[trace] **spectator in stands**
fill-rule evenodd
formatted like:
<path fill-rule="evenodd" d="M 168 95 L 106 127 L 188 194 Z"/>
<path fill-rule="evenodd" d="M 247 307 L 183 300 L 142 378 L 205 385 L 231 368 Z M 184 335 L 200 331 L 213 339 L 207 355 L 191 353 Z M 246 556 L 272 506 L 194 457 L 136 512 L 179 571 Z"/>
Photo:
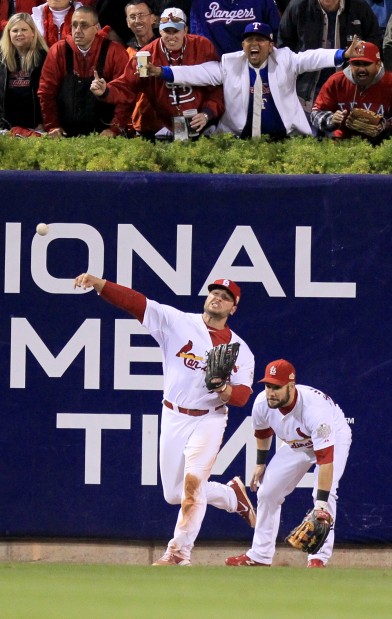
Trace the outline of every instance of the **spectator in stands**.
<path fill-rule="evenodd" d="M 129 57 L 133 57 L 137 51 L 155 39 L 159 37 L 159 32 L 153 28 L 156 23 L 157 17 L 154 12 L 155 8 L 153 4 L 150 0 L 130 0 L 125 8 L 126 22 L 128 27 L 132 32 L 132 37 L 127 41 Z"/>
<path fill-rule="evenodd" d="M 380 45 L 380 34 L 377 19 L 365 0 L 291 0 L 281 19 L 278 36 L 278 47 L 289 47 L 292 51 L 297 52 L 319 48 L 343 48 L 351 44 L 354 35 L 361 39 Z M 320 72 L 304 73 L 297 79 L 297 93 L 306 112 L 310 114 L 313 102 L 323 84 L 334 71 L 333 67 Z"/>
<path fill-rule="evenodd" d="M 349 50 L 330 50 L 318 49 L 296 54 L 287 48 L 279 49 L 274 48 L 272 28 L 268 25 L 257 22 L 246 26 L 243 34 L 242 51 L 223 55 L 220 62 L 212 62 L 192 67 L 160 67 L 150 66 L 149 71 L 150 75 L 162 77 L 171 83 L 188 85 L 195 84 L 201 86 L 223 84 L 225 109 L 217 130 L 221 132 L 232 133 L 238 137 L 254 137 L 267 134 L 277 139 L 298 134 L 311 134 L 311 129 L 297 96 L 295 87 L 298 74 L 307 71 L 316 70 L 336 64 L 342 64 L 343 59 L 351 57 L 357 40 L 356 36 Z"/>
<path fill-rule="evenodd" d="M 37 29 L 31 15 L 24 13 L 13 14 L 6 25 L 0 43 L 0 129 L 9 129 L 15 127 L 39 131 L 43 130 L 40 106 L 37 93 L 40 75 L 47 51 L 47 45 Z"/>
<path fill-rule="evenodd" d="M 91 87 L 92 92 L 104 101 L 111 103 L 123 101 L 130 101 L 134 106 L 140 92 L 145 94 L 163 126 L 170 132 L 179 124 L 177 119 L 183 115 L 183 111 L 191 108 L 199 110 L 191 124 L 194 129 L 201 133 L 211 121 L 218 120 L 223 112 L 223 96 L 221 87 L 198 88 L 166 85 L 163 81 L 146 78 L 140 78 L 136 72 L 136 64 L 135 59 L 131 59 L 123 75 L 109 84 L 103 79 L 95 79 Z M 168 64 L 172 66 L 195 64 L 208 61 L 217 60 L 217 54 L 211 42 L 204 37 L 187 34 L 186 17 L 183 11 L 174 7 L 165 10 L 160 17 L 160 38 L 155 40 L 143 49 L 151 53 L 151 62 L 155 65 Z M 139 129 L 141 134 L 150 137 L 152 128 L 143 126 Z"/>
<path fill-rule="evenodd" d="M 392 71 L 392 15 L 388 21 L 383 42 L 384 63 L 386 71 Z"/>
<path fill-rule="evenodd" d="M 357 56 L 350 59 L 349 66 L 345 69 L 332 75 L 322 87 L 315 102 L 311 115 L 311 121 L 315 127 L 330 136 L 342 138 L 347 138 L 358 134 L 349 130 L 345 125 L 346 120 L 352 109 L 357 108 L 368 110 L 382 116 L 384 120 L 379 123 L 374 138 L 377 142 L 390 135 L 392 108 L 392 73 L 386 72 L 382 63 L 378 47 L 371 43 L 360 41 L 357 47 Z"/>
<path fill-rule="evenodd" d="M 91 94 L 90 89 L 95 71 L 108 80 L 120 77 L 128 61 L 128 54 L 123 46 L 102 36 L 99 32 L 98 16 L 94 8 L 83 6 L 75 10 L 72 19 L 72 34 L 51 46 L 43 67 L 38 94 L 40 99 L 44 125 L 50 136 L 55 137 L 85 135 L 94 132 L 110 137 L 118 134 L 125 128 L 129 115 L 129 106 L 123 103 L 114 107 L 100 102 Z"/>
<path fill-rule="evenodd" d="M 392 13 L 392 0 L 366 0 L 369 5 L 372 9 L 375 14 L 379 24 L 380 30 L 380 34 L 382 38 L 384 37 L 387 24 L 390 17 Z"/>
<path fill-rule="evenodd" d="M 130 0 L 125 8 L 126 19 L 128 27 L 132 32 L 132 37 L 128 42 L 127 52 L 130 58 L 134 57 L 137 51 L 155 39 L 159 37 L 159 30 L 154 29 L 157 18 L 159 24 L 159 16 L 155 15 L 156 8 L 151 0 Z M 133 112 L 132 117 L 127 130 L 130 137 L 140 134 L 144 129 L 152 137 L 163 128 L 162 122 L 158 118 L 145 93 L 140 93 Z"/>
<path fill-rule="evenodd" d="M 33 7 L 44 3 L 46 0 L 0 0 L 0 36 L 6 25 L 9 18 L 13 15 L 17 13 L 24 13 L 31 14 Z"/>
<path fill-rule="evenodd" d="M 270 25 L 275 39 L 278 31 L 280 16 L 275 0 L 239 0 L 234 3 L 230 0 L 198 0 L 192 2 L 190 27 L 192 32 L 209 38 L 215 46 L 220 55 L 237 51 L 241 46 L 243 31 L 245 24 L 259 21 Z"/>
<path fill-rule="evenodd" d="M 83 2 L 75 2 L 72 0 L 48 0 L 43 4 L 33 7 L 32 11 L 32 15 L 38 29 L 45 39 L 50 48 L 53 44 L 71 34 L 71 24 L 74 11 L 79 7 L 83 5 L 94 5 L 96 0 L 83 0 Z"/>

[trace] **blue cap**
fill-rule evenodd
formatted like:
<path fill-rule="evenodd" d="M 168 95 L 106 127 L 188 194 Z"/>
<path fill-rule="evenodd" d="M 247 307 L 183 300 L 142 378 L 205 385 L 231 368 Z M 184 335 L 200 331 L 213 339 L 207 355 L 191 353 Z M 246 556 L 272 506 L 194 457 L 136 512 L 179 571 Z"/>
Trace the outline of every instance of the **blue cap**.
<path fill-rule="evenodd" d="M 269 24 L 265 24 L 260 22 L 254 22 L 247 25 L 244 31 L 242 37 L 242 41 L 249 36 L 257 34 L 262 36 L 272 41 L 273 41 L 273 35 L 272 30 Z"/>

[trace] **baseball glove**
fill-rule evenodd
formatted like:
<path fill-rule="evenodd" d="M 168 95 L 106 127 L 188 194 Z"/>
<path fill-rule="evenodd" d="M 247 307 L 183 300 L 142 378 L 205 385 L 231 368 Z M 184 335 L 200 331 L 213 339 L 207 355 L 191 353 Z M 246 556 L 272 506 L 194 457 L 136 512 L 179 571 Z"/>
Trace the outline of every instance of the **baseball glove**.
<path fill-rule="evenodd" d="M 240 343 L 234 343 L 230 344 L 221 344 L 213 348 L 207 353 L 205 382 L 208 390 L 219 389 L 229 380 L 232 369 L 233 370 L 239 351 Z M 221 380 L 218 382 L 213 382 L 212 379 L 219 379 Z"/>
<path fill-rule="evenodd" d="M 314 554 L 318 552 L 324 543 L 333 524 L 333 517 L 326 511 L 313 509 L 307 513 L 302 522 L 295 528 L 291 532 L 285 540 L 293 547 L 308 553 Z"/>
<path fill-rule="evenodd" d="M 386 121 L 384 117 L 369 110 L 364 109 L 354 108 L 348 116 L 345 123 L 346 127 L 351 130 L 362 134 L 368 137 L 376 137 L 386 128 Z"/>

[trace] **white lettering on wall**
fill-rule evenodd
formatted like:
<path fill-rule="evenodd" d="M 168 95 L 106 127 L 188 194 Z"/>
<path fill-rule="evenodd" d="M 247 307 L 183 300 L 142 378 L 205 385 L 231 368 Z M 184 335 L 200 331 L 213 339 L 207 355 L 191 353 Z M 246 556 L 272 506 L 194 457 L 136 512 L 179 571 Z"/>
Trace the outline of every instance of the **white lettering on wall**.
<path fill-rule="evenodd" d="M 101 484 L 101 465 L 102 455 L 101 451 L 102 435 L 102 430 L 130 430 L 131 426 L 131 416 L 128 414 L 103 414 L 85 413 L 81 414 L 75 413 L 57 413 L 57 428 L 64 429 L 81 429 L 85 431 L 85 470 L 84 474 L 85 484 Z"/>
<path fill-rule="evenodd" d="M 114 389 L 141 390 L 163 390 L 162 361 L 162 354 L 158 345 L 154 346 L 149 345 L 144 347 L 138 346 L 132 346 L 132 334 L 145 335 L 150 344 L 152 339 L 147 330 L 135 319 L 116 319 L 115 324 L 114 384 Z M 156 375 L 147 375 L 140 374 L 132 370 L 132 363 L 145 362 L 159 364 Z"/>
<path fill-rule="evenodd" d="M 20 271 L 21 265 L 21 223 L 6 223 L 5 236 L 5 258 L 4 281 L 4 293 L 20 293 L 20 279 L 21 275 Z"/>
<path fill-rule="evenodd" d="M 177 238 L 176 259 L 177 269 L 172 268 L 157 251 L 132 224 L 119 224 L 118 229 L 117 279 L 118 284 L 132 287 L 133 259 L 133 252 L 137 253 L 144 261 L 167 285 L 176 295 L 191 295 L 192 241 L 192 225 L 177 225 Z"/>
<path fill-rule="evenodd" d="M 100 385 L 100 327 L 101 321 L 97 319 L 86 319 L 57 356 L 52 354 L 26 318 L 11 318 L 11 348 L 10 371 L 10 388 L 26 388 L 26 352 L 28 348 L 48 376 L 56 378 L 61 377 L 83 348 L 85 353 L 84 374 L 84 389 L 99 389 Z"/>
<path fill-rule="evenodd" d="M 101 450 L 101 436 L 102 430 L 131 430 L 131 415 L 123 414 L 101 414 L 57 413 L 57 428 L 64 429 L 85 430 L 86 435 L 85 446 L 85 469 L 84 474 L 85 484 L 101 484 L 102 455 Z M 212 469 L 212 475 L 223 475 L 244 446 L 246 453 L 245 476 L 246 484 L 249 485 L 254 469 L 256 458 L 256 442 L 253 435 L 251 417 L 247 416 L 223 446 Z M 143 415 L 142 428 L 141 485 L 158 485 L 158 437 L 159 415 Z M 297 487 L 313 487 L 313 473 L 307 473 Z M 280 448 L 279 438 L 276 442 L 276 449 Z"/>
<path fill-rule="evenodd" d="M 131 224 L 118 224 L 117 266 L 117 282 L 132 287 L 134 253 L 138 255 L 159 278 L 177 295 L 190 295 L 192 290 L 192 254 L 204 251 L 204 247 L 192 247 L 192 225 L 178 225 L 176 244 L 176 268 L 172 267 L 140 232 Z M 251 226 L 236 226 L 224 246 L 218 259 L 212 266 L 199 293 L 205 296 L 208 283 L 223 275 L 239 283 L 244 282 L 262 284 L 270 297 L 285 297 L 286 295 Z M 89 291 L 73 288 L 74 272 L 67 278 L 58 278 L 51 275 L 47 268 L 47 254 L 50 243 L 63 239 L 78 239 L 88 246 L 88 262 L 79 269 L 101 277 L 103 273 L 105 248 L 101 234 L 94 227 L 81 223 L 51 223 L 47 236 L 34 235 L 31 246 L 31 272 L 33 280 L 39 288 L 51 294 L 84 294 Z M 298 226 L 296 230 L 295 256 L 285 255 L 285 261 L 293 263 L 295 274 L 295 296 L 314 298 L 356 298 L 356 282 L 313 282 L 311 278 L 312 254 L 312 227 Z M 4 291 L 8 293 L 20 293 L 21 277 L 21 223 L 9 221 L 6 225 L 5 246 L 5 268 Z M 246 251 L 252 265 L 234 266 L 235 261 L 242 249 Z"/>
<path fill-rule="evenodd" d="M 237 226 L 230 237 L 215 264 L 209 274 L 199 294 L 204 295 L 208 294 L 208 284 L 217 279 L 221 278 L 223 273 L 225 278 L 238 282 L 261 282 L 264 286 L 270 297 L 284 297 L 286 296 L 267 259 L 251 227 L 249 226 Z M 234 261 L 244 247 L 252 263 L 252 266 L 233 266 Z"/>
<path fill-rule="evenodd" d="M 295 297 L 318 298 L 356 298 L 356 284 L 347 282 L 342 283 L 338 282 L 311 282 L 311 263 L 312 227 L 296 227 L 296 234 L 295 271 Z"/>
<path fill-rule="evenodd" d="M 104 257 L 104 245 L 102 237 L 98 231 L 93 227 L 89 225 L 80 223 L 50 223 L 49 232 L 46 236 L 34 235 L 31 247 L 31 270 L 32 278 L 38 287 L 51 294 L 68 294 L 73 293 L 82 294 L 86 292 L 81 288 L 74 290 L 73 285 L 75 274 L 70 278 L 58 278 L 51 276 L 47 269 L 47 253 L 49 244 L 53 242 L 57 239 L 79 239 L 87 245 L 88 249 L 88 264 L 82 269 L 86 272 L 92 273 L 98 277 L 101 277 L 103 273 Z"/>

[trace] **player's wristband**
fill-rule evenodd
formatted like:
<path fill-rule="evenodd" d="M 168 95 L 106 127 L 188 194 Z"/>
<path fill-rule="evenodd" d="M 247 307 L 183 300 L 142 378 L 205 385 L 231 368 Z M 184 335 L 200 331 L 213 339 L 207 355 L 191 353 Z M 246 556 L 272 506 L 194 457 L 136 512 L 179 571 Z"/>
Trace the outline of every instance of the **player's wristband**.
<path fill-rule="evenodd" d="M 257 453 L 256 462 L 257 465 L 262 465 L 266 463 L 267 458 L 268 454 L 268 450 L 263 450 L 257 449 Z"/>
<path fill-rule="evenodd" d="M 316 497 L 316 501 L 322 501 L 326 503 L 328 502 L 328 500 L 330 492 L 325 490 L 322 490 L 318 489 Z"/>

